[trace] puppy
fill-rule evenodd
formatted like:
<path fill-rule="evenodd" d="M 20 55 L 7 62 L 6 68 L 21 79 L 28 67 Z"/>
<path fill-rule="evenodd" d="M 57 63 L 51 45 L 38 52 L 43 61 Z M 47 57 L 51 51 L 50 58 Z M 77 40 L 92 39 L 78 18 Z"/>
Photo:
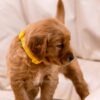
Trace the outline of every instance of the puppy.
<path fill-rule="evenodd" d="M 86 97 L 89 93 L 86 82 L 85 81 L 81 72 L 77 61 L 73 54 L 72 50 L 70 46 L 70 33 L 64 24 L 64 8 L 63 4 L 61 0 L 58 1 L 56 19 L 52 18 L 41 21 L 38 22 L 27 26 L 19 35 L 14 38 L 12 42 L 8 53 L 7 60 L 8 69 L 10 82 L 15 96 L 15 100 L 34 100 L 39 90 L 40 87 L 41 91 L 41 95 L 40 100 L 53 100 L 53 95 L 57 86 L 58 80 L 58 73 L 62 73 L 67 77 L 72 80 L 77 92 L 82 100 Z"/>

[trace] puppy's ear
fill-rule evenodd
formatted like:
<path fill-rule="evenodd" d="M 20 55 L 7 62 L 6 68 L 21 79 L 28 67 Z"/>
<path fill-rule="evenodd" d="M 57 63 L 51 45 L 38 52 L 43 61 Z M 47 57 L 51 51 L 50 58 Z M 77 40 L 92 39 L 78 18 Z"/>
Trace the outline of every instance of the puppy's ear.
<path fill-rule="evenodd" d="M 63 24 L 65 22 L 65 18 L 64 20 L 65 15 L 64 6 L 62 0 L 58 0 L 57 9 L 57 11 L 56 18 L 62 22 Z"/>
<path fill-rule="evenodd" d="M 40 60 L 41 60 L 45 57 L 47 45 L 47 39 L 46 35 L 36 35 L 34 36 L 30 39 L 29 46 L 30 49 L 33 54 L 34 55 Z"/>

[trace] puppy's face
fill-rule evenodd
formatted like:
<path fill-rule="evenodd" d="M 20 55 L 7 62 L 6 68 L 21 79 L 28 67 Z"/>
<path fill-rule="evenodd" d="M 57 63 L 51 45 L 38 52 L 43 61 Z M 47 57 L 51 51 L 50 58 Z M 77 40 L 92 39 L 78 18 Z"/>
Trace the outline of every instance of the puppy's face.
<path fill-rule="evenodd" d="M 70 34 L 69 32 L 62 23 L 61 24 L 58 20 L 50 19 L 51 20 L 46 20 L 35 24 L 33 28 L 32 27 L 31 25 L 31 32 L 26 35 L 26 40 L 28 41 L 26 41 L 28 46 L 32 52 L 38 59 L 44 61 L 42 62 L 46 62 L 60 65 L 65 65 L 71 62 L 73 59 L 74 58 L 73 55 L 72 51 L 70 47 Z M 29 32 L 30 29 L 29 28 L 27 32 Z"/>

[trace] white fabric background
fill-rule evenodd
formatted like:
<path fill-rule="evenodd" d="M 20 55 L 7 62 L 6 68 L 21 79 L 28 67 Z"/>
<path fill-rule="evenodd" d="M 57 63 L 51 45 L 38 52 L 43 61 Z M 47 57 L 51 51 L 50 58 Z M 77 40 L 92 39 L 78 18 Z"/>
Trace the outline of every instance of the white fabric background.
<path fill-rule="evenodd" d="M 5 89 L 8 84 L 8 82 L 6 78 L 6 64 L 5 60 L 8 47 L 13 37 L 21 31 L 27 24 L 31 23 L 50 17 L 54 17 L 56 12 L 56 8 L 57 0 L 0 0 L 0 77 L 0 88 L 5 87 Z M 70 30 L 72 39 L 71 38 L 71 43 L 75 53 L 80 57 L 85 59 L 94 60 L 100 60 L 100 5 L 99 7 L 100 1 L 98 0 L 63 0 L 65 8 L 66 14 L 66 20 L 65 18 L 66 23 L 66 27 Z M 87 98 L 87 100 L 98 100 L 96 99 L 90 99 L 92 94 L 92 98 L 93 98 L 95 94 L 97 98 L 97 95 L 99 98 L 100 90 L 99 91 L 100 84 L 100 73 L 99 69 L 100 63 L 98 62 L 92 62 L 86 63 L 89 61 L 79 61 L 81 62 L 80 64 L 84 73 L 86 79 L 89 84 L 91 93 L 90 97 Z M 57 97 L 60 97 L 64 99 L 72 100 L 76 100 L 74 98 L 75 95 L 76 97 L 76 93 L 73 89 L 73 87 L 71 83 L 67 80 L 67 82 L 61 75 L 60 80 L 61 80 L 59 88 L 56 93 L 59 93 L 54 95 Z M 0 99 L 1 98 L 8 100 L 6 97 L 6 93 L 3 90 L 2 95 L 4 92 L 5 96 L 0 95 Z M 12 100 L 9 96 L 9 100 Z M 65 85 L 65 84 L 69 84 L 70 85 Z M 65 92 L 67 93 L 65 96 Z M 93 91 L 98 90 L 95 92 Z M 66 87 L 61 87 L 64 86 Z"/>

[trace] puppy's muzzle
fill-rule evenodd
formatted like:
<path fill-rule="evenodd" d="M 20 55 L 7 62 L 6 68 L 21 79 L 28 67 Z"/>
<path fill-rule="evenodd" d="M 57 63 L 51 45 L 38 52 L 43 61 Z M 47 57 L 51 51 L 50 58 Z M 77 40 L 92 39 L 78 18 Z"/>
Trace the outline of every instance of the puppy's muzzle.
<path fill-rule="evenodd" d="M 71 62 L 74 58 L 74 55 L 71 53 L 70 52 L 67 56 L 67 60 L 66 58 L 67 62 Z"/>

